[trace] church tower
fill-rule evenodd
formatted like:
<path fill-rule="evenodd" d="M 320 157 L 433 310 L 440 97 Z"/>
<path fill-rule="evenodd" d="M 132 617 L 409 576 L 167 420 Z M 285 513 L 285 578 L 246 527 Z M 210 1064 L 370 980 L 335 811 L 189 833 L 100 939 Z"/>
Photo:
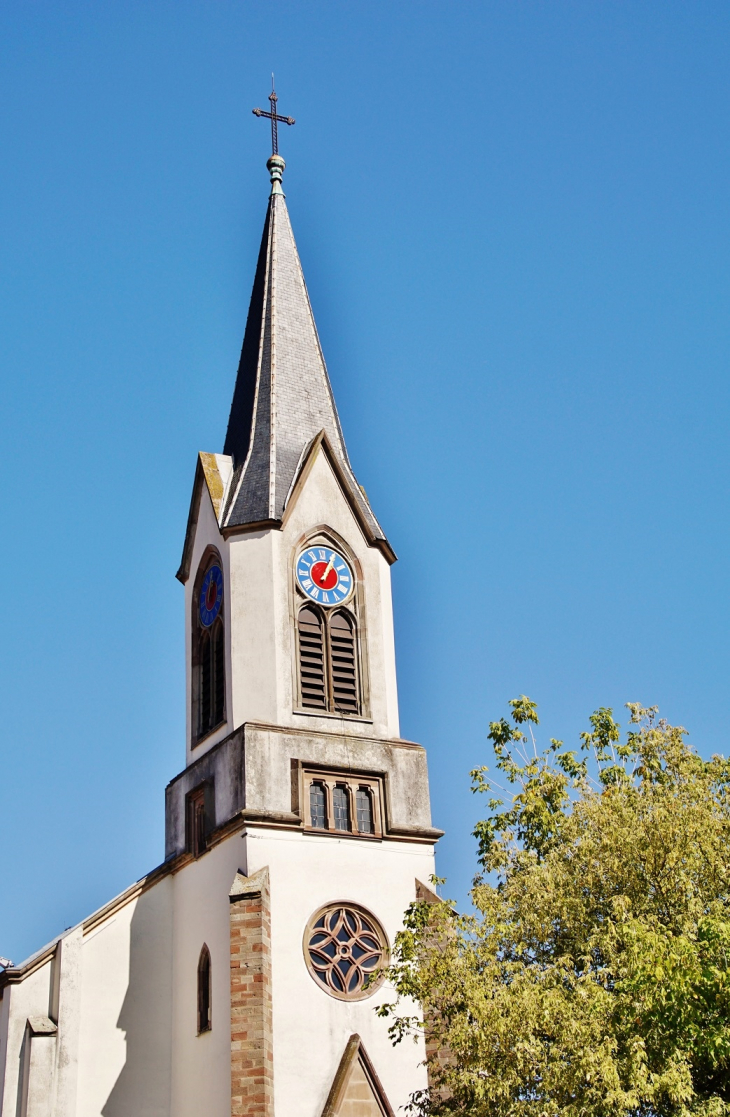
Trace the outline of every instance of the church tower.
<path fill-rule="evenodd" d="M 381 964 L 418 885 L 433 873 L 433 845 L 440 833 L 431 827 L 425 752 L 399 735 L 390 571 L 395 556 L 350 465 L 282 190 L 283 158 L 269 159 L 271 190 L 223 454 L 200 454 L 179 578 L 186 586 L 188 689 L 187 768 L 168 788 L 168 857 L 182 853 L 199 810 L 201 834 L 211 835 L 232 817 L 241 819 L 245 861 L 237 887 L 248 888 L 245 879 L 266 879 L 264 906 L 270 905 L 271 1083 L 275 1113 L 320 1116 L 349 1043 L 357 1035 L 386 1101 L 395 1111 L 424 1080 L 413 1046 L 393 1049 L 373 1008 L 382 997 L 369 973 Z M 195 943 L 208 935 L 203 911 Z M 334 1109 L 332 1113 L 375 1113 L 377 1109 Z"/>
<path fill-rule="evenodd" d="M 407 905 L 428 892 L 438 831 L 431 824 L 425 751 L 399 735 L 390 571 L 395 556 L 351 468 L 282 190 L 283 158 L 269 158 L 270 194 L 223 453 L 199 453 L 179 576 L 185 591 L 187 733 L 185 767 L 166 789 L 166 860 L 148 876 L 23 964 L 0 975 L 0 1093 L 3 1117 L 369 1117 L 396 1113 L 426 1081 L 421 1045 L 392 1046 L 375 1007 L 392 996 L 381 974 Z"/>

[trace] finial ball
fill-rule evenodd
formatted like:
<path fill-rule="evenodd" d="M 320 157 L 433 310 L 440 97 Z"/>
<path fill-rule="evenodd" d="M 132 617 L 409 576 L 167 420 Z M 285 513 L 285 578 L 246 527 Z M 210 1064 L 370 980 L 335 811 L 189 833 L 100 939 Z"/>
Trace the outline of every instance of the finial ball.
<path fill-rule="evenodd" d="M 283 174 L 286 165 L 284 160 L 279 154 L 273 154 L 267 161 L 267 167 L 270 173 L 270 178 L 272 186 L 272 193 L 280 193 Z"/>

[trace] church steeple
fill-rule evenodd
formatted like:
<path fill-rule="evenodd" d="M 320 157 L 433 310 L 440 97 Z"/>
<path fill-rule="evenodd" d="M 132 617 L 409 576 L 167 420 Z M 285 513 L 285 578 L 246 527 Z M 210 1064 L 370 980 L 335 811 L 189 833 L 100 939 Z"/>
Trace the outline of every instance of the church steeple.
<path fill-rule="evenodd" d="M 311 446 L 321 434 L 325 438 L 350 502 L 354 505 L 372 542 L 389 550 L 386 538 L 352 472 L 315 323 L 281 185 L 285 162 L 277 153 L 267 161 L 272 187 L 259 254 L 223 454 L 233 458 L 235 474 L 221 526 L 228 528 L 282 521 L 289 497 Z"/>
<path fill-rule="evenodd" d="M 392 996 L 386 984 L 389 945 L 402 929 L 402 912 L 417 900 L 437 899 L 424 884 L 434 873 L 433 845 L 442 833 L 431 826 L 425 750 L 400 738 L 390 567 L 394 558 L 350 467 L 281 189 L 284 162 L 277 155 L 276 124 L 294 122 L 278 114 L 273 88 L 268 116 L 272 123 L 271 192 L 224 453 L 199 453 L 179 578 L 184 587 L 186 683 L 186 766 L 165 788 L 165 861 L 19 967 L 6 966 L 0 976 L 0 1117 L 77 1117 L 81 1099 L 98 1099 L 93 1112 L 185 1117 L 213 1112 L 248 1117 L 357 1113 L 392 1117 L 428 1087 L 425 1043 L 389 1045 L 386 1026 L 373 1009 Z M 127 1037 L 120 1058 L 120 1026 Z"/>

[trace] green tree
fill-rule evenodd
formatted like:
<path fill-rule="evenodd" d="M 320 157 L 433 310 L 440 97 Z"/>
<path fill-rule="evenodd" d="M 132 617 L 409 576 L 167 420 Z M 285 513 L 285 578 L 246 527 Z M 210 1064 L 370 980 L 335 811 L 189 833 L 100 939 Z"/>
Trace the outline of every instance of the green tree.
<path fill-rule="evenodd" d="M 481 870 L 472 887 L 473 914 L 459 914 L 451 902 L 414 903 L 396 940 L 390 976 L 400 1000 L 378 1011 L 390 1017 L 393 1042 L 419 1031 L 426 1032 L 430 1089 L 413 1097 L 413 1113 L 511 1117 L 725 1114 L 730 1111 L 730 764 L 719 755 L 705 762 L 685 740 L 685 730 L 658 719 L 657 710 L 630 705 L 630 727 L 624 740 L 609 708 L 596 711 L 576 753 L 554 739 L 543 752 L 536 747 L 533 728 L 538 722 L 535 704 L 524 696 L 510 702 L 512 717 L 491 723 L 489 732 L 503 788 L 482 768 L 472 771 L 473 789 L 488 796 L 489 816 L 476 827 Z M 421 1007 L 426 1024 L 407 1012 L 408 997 Z"/>

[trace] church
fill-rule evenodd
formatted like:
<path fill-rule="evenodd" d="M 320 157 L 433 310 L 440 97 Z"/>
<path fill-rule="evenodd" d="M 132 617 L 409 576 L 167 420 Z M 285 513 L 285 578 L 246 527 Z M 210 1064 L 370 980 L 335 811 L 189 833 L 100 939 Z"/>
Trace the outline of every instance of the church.
<path fill-rule="evenodd" d="M 394 997 L 383 974 L 406 908 L 415 898 L 429 899 L 438 831 L 432 827 L 425 750 L 400 736 L 390 573 L 395 554 L 351 468 L 287 210 L 275 129 L 277 117 L 274 94 L 269 198 L 223 451 L 198 454 L 178 578 L 184 587 L 187 726 L 184 768 L 165 788 L 166 838 L 162 864 L 24 962 L 0 972 L 0 1106 L 2 1117 L 391 1117 L 427 1084 L 422 1042 L 392 1045 L 376 1007 Z"/>

